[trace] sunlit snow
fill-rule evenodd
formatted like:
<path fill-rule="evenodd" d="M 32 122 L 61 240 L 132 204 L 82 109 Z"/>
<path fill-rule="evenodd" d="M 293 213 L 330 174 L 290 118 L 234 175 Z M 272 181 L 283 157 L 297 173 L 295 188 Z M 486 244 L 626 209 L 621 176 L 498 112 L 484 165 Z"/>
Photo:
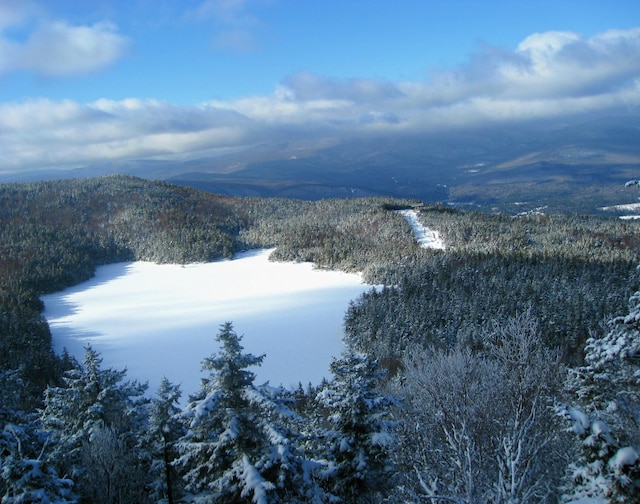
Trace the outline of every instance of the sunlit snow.
<path fill-rule="evenodd" d="M 268 261 L 269 249 L 239 254 L 234 260 L 192 265 L 160 265 L 144 262 L 119 263 L 100 267 L 92 280 L 61 292 L 43 297 L 46 317 L 51 327 L 54 349 L 60 353 L 65 346 L 71 355 L 82 359 L 85 344 L 91 344 L 103 357 L 103 367 L 128 368 L 128 378 L 149 382 L 151 391 L 155 391 L 163 376 L 181 385 L 185 395 L 197 391 L 203 374 L 200 369 L 201 360 L 218 349 L 215 339 L 221 323 L 231 320 L 237 333 L 244 336 L 242 343 L 246 350 L 255 354 L 266 354 L 263 365 L 255 370 L 258 384 L 268 380 L 274 385 L 294 386 L 299 382 L 316 384 L 330 375 L 328 369 L 332 356 L 338 356 L 342 350 L 343 318 L 349 302 L 371 287 L 362 283 L 360 275 L 315 269 L 310 263 L 274 263 Z"/>
<path fill-rule="evenodd" d="M 406 210 L 401 210 L 400 214 L 404 216 L 407 221 L 411 226 L 414 232 L 418 245 L 424 248 L 441 249 L 441 250 L 445 249 L 445 245 L 440 237 L 438 232 L 425 227 L 418 221 L 418 211 L 411 209 Z"/>
<path fill-rule="evenodd" d="M 603 207 L 599 208 L 602 210 L 605 211 L 625 211 L 636 212 L 640 210 L 640 203 L 633 203 L 629 204 L 625 204 Z M 624 215 L 620 216 L 620 219 L 629 220 L 636 220 L 640 219 L 640 215 L 634 214 Z"/>

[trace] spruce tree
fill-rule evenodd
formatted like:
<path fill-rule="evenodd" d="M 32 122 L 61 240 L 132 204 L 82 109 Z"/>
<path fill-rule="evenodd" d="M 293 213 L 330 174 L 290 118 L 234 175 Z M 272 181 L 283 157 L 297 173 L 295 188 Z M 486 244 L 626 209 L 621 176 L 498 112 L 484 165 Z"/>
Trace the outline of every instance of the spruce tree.
<path fill-rule="evenodd" d="M 390 418 L 390 408 L 397 403 L 394 398 L 380 394 L 378 391 L 383 375 L 377 368 L 377 363 L 364 355 L 351 350 L 346 350 L 341 359 L 334 360 L 330 366 L 334 378 L 318 393 L 318 400 L 327 409 L 330 428 L 325 434 L 327 445 L 325 455 L 329 462 L 329 469 L 326 473 L 331 493 L 345 503 L 377 503 L 392 485 L 392 473 L 393 469 L 389 456 L 389 451 L 396 439 L 393 433 L 394 423 Z"/>
<path fill-rule="evenodd" d="M 75 502 L 75 497 L 72 492 L 73 482 L 69 479 L 60 477 L 53 466 L 46 459 L 48 444 L 46 437 L 40 432 L 38 419 L 36 415 L 22 411 L 21 406 L 24 402 L 21 397 L 24 390 L 24 383 L 20 370 L 0 372 L 0 487 L 1 503 L 6 504 L 29 503 L 56 503 Z"/>
<path fill-rule="evenodd" d="M 220 353 L 204 359 L 201 367 L 210 374 L 202 380 L 202 390 L 190 400 L 186 410 L 190 421 L 189 430 L 180 444 L 181 454 L 179 465 L 183 470 L 187 490 L 192 493 L 194 502 L 211 503 L 232 503 L 253 502 L 263 504 L 281 502 L 317 502 L 319 497 L 309 472 L 313 467 L 303 459 L 296 445 L 296 435 L 287 426 L 287 418 L 293 415 L 283 390 L 266 385 L 254 386 L 255 374 L 247 368 L 261 364 L 264 357 L 245 353 L 240 343 L 241 337 L 236 334 L 231 323 L 222 324 L 216 339 L 220 344 Z"/>
<path fill-rule="evenodd" d="M 569 387 L 576 393 L 579 407 L 562 406 L 559 411 L 572 422 L 571 430 L 579 436 L 579 459 L 572 464 L 567 500 L 572 501 L 579 498 L 605 498 L 610 502 L 640 502 L 640 390 L 640 290 L 631 297 L 629 315 L 614 318 L 610 321 L 608 333 L 602 337 L 594 336 L 588 339 L 585 348 L 585 365 L 572 371 Z"/>
<path fill-rule="evenodd" d="M 48 462 L 45 456 L 47 445 L 46 441 L 38 432 L 37 420 L 31 416 L 27 418 L 22 418 L 20 424 L 6 423 L 0 435 L 0 491 L 2 504 L 53 504 L 57 504 L 77 502 L 76 497 L 73 492 L 73 481 L 59 476 L 52 464 Z"/>
<path fill-rule="evenodd" d="M 146 426 L 148 401 L 143 396 L 147 386 L 134 382 L 125 381 L 126 370 L 101 369 L 102 359 L 96 351 L 87 345 L 84 360 L 79 366 L 65 372 L 63 379 L 65 386 L 48 388 L 45 393 L 44 406 L 40 416 L 43 428 L 49 432 L 53 447 L 48 459 L 58 470 L 60 474 L 67 474 L 76 481 L 77 489 L 81 496 L 95 503 L 113 503 L 128 499 L 142 503 L 147 469 L 148 457 L 142 448 L 142 433 Z"/>
<path fill-rule="evenodd" d="M 180 386 L 172 384 L 165 376 L 161 382 L 156 395 L 151 402 L 148 436 L 149 449 L 153 459 L 151 469 L 153 476 L 152 488 L 154 501 L 159 501 L 166 499 L 167 504 L 173 504 L 175 495 L 177 495 L 175 487 L 177 482 L 176 473 L 172 463 L 177 455 L 175 445 L 186 433 L 186 426 L 178 403 L 181 395 Z"/>

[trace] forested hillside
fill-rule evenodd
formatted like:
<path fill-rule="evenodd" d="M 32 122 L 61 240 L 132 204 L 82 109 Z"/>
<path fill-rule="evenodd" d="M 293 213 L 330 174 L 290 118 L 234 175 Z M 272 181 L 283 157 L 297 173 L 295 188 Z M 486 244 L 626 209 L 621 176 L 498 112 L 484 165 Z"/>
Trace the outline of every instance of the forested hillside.
<path fill-rule="evenodd" d="M 434 345 L 451 346 L 461 342 L 478 347 L 484 327 L 493 323 L 501 323 L 520 313 L 530 312 L 538 321 L 543 339 L 547 344 L 561 348 L 565 362 L 578 363 L 583 359 L 581 350 L 590 332 L 599 329 L 607 318 L 623 309 L 638 279 L 636 269 L 640 245 L 638 227 L 635 223 L 578 216 L 544 216 L 515 217 L 469 213 L 439 208 L 423 208 L 421 218 L 426 225 L 438 230 L 447 245 L 446 253 L 425 252 L 415 255 L 411 266 L 400 269 L 392 267 L 381 275 L 386 284 L 395 287 L 367 294 L 349 309 L 346 321 L 348 339 L 360 349 L 382 358 L 402 355 L 409 347 Z"/>
<path fill-rule="evenodd" d="M 367 269 L 369 263 L 393 250 L 395 254 L 404 249 L 410 254 L 412 239 L 407 227 L 401 218 L 383 209 L 388 200 L 338 200 L 313 203 L 293 200 L 270 200 L 230 198 L 163 183 L 122 176 L 110 176 L 105 178 L 0 185 L 0 290 L 2 301 L 0 364 L 7 369 L 23 368 L 27 381 L 41 388 L 55 377 L 55 360 L 49 349 L 49 331 L 40 314 L 42 307 L 39 296 L 83 281 L 91 277 L 97 265 L 128 260 L 144 260 L 165 263 L 185 263 L 229 258 L 237 251 L 249 248 L 280 245 L 275 257 L 286 260 L 310 260 L 321 266 L 355 270 Z"/>
<path fill-rule="evenodd" d="M 596 365 L 593 347 L 613 329 L 606 322 L 629 312 L 628 301 L 639 282 L 640 230 L 636 222 L 607 218 L 553 215 L 515 217 L 467 212 L 405 200 L 374 198 L 309 201 L 228 197 L 123 175 L 91 179 L 0 185 L 0 403 L 3 502 L 26 502 L 23 488 L 40 489 L 54 501 L 141 502 L 168 500 L 173 493 L 214 502 L 325 502 L 433 501 L 438 495 L 461 502 L 552 502 L 589 481 L 585 467 L 591 467 L 593 479 L 600 477 L 588 455 L 577 465 L 581 448 L 562 435 L 564 428 L 548 406 L 576 398 L 582 409 L 556 407 L 573 419 L 579 410 L 587 418 L 598 413 L 582 392 Z M 39 296 L 87 280 L 99 264 L 130 260 L 183 263 L 228 258 L 241 249 L 276 246 L 272 260 L 314 262 L 319 267 L 362 272 L 369 283 L 385 285 L 352 303 L 345 317 L 347 353 L 331 367 L 336 379 L 314 391 L 289 392 L 254 388 L 249 374 L 234 375 L 219 389 L 226 361 L 243 368 L 260 362 L 242 355 L 231 325 L 221 329 L 220 342 L 231 346 L 202 363 L 212 376 L 184 413 L 176 405 L 178 390 L 168 383 L 151 404 L 134 385 L 123 385 L 124 374 L 100 368 L 100 357 L 89 352 L 84 363 L 54 355 Z M 417 207 L 421 223 L 440 232 L 447 248 L 443 251 L 418 248 L 408 223 L 395 209 Z M 101 463 L 87 458 L 91 442 L 110 447 L 114 470 L 92 481 L 80 476 Z M 222 434 L 239 420 L 249 437 L 234 445 L 238 460 L 217 459 L 229 451 Z M 128 464 L 133 479 L 115 493 L 100 490 Z M 627 473 L 608 487 L 627 497 L 634 479 Z M 263 459 L 260 450 L 281 450 L 286 438 L 288 460 Z M 621 435 L 607 443 L 612 456 L 633 436 Z M 369 473 L 353 469 L 359 456 L 367 456 Z M 91 382 L 95 393 L 70 406 Z M 348 438 L 356 426 L 374 437 Z M 240 416 L 215 416 L 220 404 Z M 87 410 L 83 425 L 68 414 Z M 577 378 L 564 386 L 568 367 Z M 239 480 L 255 482 L 254 487 L 235 487 Z M 142 439 L 155 425 L 156 439 Z M 340 447 L 365 446 L 360 454 Z M 36 464 L 41 479 L 30 481 Z M 568 477 L 572 466 L 582 477 Z M 628 471 L 627 463 L 611 470 Z M 173 473 L 175 488 L 166 487 Z M 382 368 L 391 371 L 381 380 Z"/>

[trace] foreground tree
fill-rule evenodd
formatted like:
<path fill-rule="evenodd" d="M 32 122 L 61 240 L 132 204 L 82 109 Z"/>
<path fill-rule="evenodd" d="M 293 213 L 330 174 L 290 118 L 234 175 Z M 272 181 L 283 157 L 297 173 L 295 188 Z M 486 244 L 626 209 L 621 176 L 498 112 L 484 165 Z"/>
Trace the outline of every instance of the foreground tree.
<path fill-rule="evenodd" d="M 578 437 L 579 458 L 570 465 L 570 479 L 565 500 L 571 502 L 583 498 L 601 499 L 601 502 L 640 502 L 640 380 L 640 290 L 630 298 L 630 309 L 628 315 L 614 318 L 610 321 L 608 333 L 602 337 L 594 336 L 588 339 L 585 349 L 585 365 L 570 372 L 570 388 L 576 393 L 578 406 L 560 406 L 560 413 L 571 421 L 571 429 Z"/>
<path fill-rule="evenodd" d="M 179 385 L 174 385 L 165 377 L 161 382 L 155 398 L 151 402 L 148 436 L 148 441 L 153 462 L 151 468 L 153 476 L 152 495 L 154 501 L 166 500 L 168 504 L 174 504 L 174 487 L 176 483 L 176 472 L 172 463 L 177 455 L 175 445 L 186 433 L 186 426 L 178 404 L 181 394 Z"/>
<path fill-rule="evenodd" d="M 559 352 L 544 345 L 537 320 L 528 311 L 499 325 L 495 325 L 485 336 L 487 357 L 498 366 L 499 376 L 505 395 L 499 398 L 501 408 L 505 413 L 499 429 L 495 433 L 497 449 L 495 456 L 498 477 L 495 487 L 498 502 L 512 503 L 556 500 L 558 477 L 564 462 L 565 441 L 560 434 L 559 425 L 551 407 L 555 399 L 561 392 L 561 384 L 556 377 L 563 371 Z"/>
<path fill-rule="evenodd" d="M 95 503 L 145 502 L 145 492 L 148 456 L 141 446 L 147 417 L 147 401 L 143 395 L 147 387 L 136 382 L 123 381 L 126 375 L 126 370 L 101 369 L 102 358 L 91 347 L 87 347 L 82 364 L 66 372 L 64 376 L 64 387 L 49 387 L 45 394 L 45 406 L 41 413 L 41 421 L 44 429 L 49 432 L 53 448 L 47 460 L 55 466 L 60 474 L 68 474 L 76 483 L 78 493 L 84 498 Z"/>
<path fill-rule="evenodd" d="M 241 338 L 235 333 L 231 322 L 222 325 L 216 339 L 221 345 L 220 353 L 204 359 L 201 367 L 210 374 L 203 380 L 201 392 L 192 398 L 186 410 L 190 423 L 187 434 L 180 443 L 181 456 L 177 463 L 183 471 L 187 490 L 192 493 L 193 502 L 212 503 L 233 503 L 252 502 L 262 504 L 281 502 L 319 502 L 322 497 L 311 476 L 314 465 L 305 461 L 297 449 L 295 435 L 287 426 L 287 418 L 293 415 L 286 403 L 287 399 L 282 389 L 254 385 L 255 374 L 246 368 L 261 364 L 264 357 L 243 353 Z"/>
<path fill-rule="evenodd" d="M 75 502 L 75 497 L 72 492 L 73 482 L 69 479 L 59 477 L 54 467 L 48 463 L 45 456 L 47 447 L 46 439 L 39 431 L 39 424 L 35 415 L 25 413 L 17 409 L 16 395 L 23 385 L 18 372 L 0 372 L 0 495 L 2 504 L 33 503 L 41 504 Z"/>
<path fill-rule="evenodd" d="M 324 435 L 326 440 L 326 450 L 325 455 L 329 462 L 329 468 L 325 472 L 330 492 L 344 503 L 371 503 L 380 502 L 392 485 L 393 466 L 390 462 L 389 452 L 395 442 L 394 430 L 395 424 L 390 418 L 390 408 L 398 404 L 396 400 L 379 392 L 383 375 L 378 369 L 377 363 L 364 355 L 348 349 L 340 359 L 333 361 L 330 366 L 333 377 L 318 394 L 319 403 L 327 409 L 330 428 Z"/>
<path fill-rule="evenodd" d="M 33 439 L 25 426 L 19 427 L 11 425 L 3 431 L 1 441 L 3 453 L 0 457 L 0 489 L 2 493 L 2 504 L 48 504 L 53 503 L 57 504 L 77 502 L 76 497 L 73 493 L 73 482 L 66 478 L 60 478 L 54 468 L 43 458 L 43 451 L 46 447 Z M 41 448 L 39 452 L 32 451 L 37 447 Z"/>
<path fill-rule="evenodd" d="M 554 502 L 562 464 L 563 443 L 550 406 L 556 393 L 555 374 L 558 364 L 558 355 L 541 344 L 535 320 L 525 314 L 489 330 L 480 338 L 484 343 L 484 350 L 473 352 L 467 347 L 448 350 L 429 349 L 407 356 L 404 361 L 404 371 L 394 389 L 405 399 L 403 430 L 403 443 L 397 454 L 403 477 L 397 491 L 405 499 L 421 502 L 425 499 L 443 498 L 460 503 L 479 503 Z"/>

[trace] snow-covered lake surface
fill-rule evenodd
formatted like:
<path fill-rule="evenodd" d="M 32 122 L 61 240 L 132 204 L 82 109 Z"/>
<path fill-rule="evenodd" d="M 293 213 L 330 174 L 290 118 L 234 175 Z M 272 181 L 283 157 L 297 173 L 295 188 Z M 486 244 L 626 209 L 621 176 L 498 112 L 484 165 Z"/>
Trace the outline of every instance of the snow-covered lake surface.
<path fill-rule="evenodd" d="M 445 250 L 445 245 L 438 232 L 425 227 L 418 221 L 418 211 L 411 209 L 406 210 L 401 210 L 400 214 L 404 216 L 412 228 L 419 246 L 426 248 L 440 249 Z"/>
<path fill-rule="evenodd" d="M 272 385 L 296 386 L 299 382 L 316 384 L 330 375 L 328 368 L 332 356 L 339 356 L 343 348 L 343 318 L 350 301 L 372 287 L 362 283 L 360 275 L 315 269 L 310 263 L 274 263 L 268 261 L 270 249 L 239 254 L 234 260 L 191 265 L 160 265 L 144 262 L 120 263 L 99 267 L 93 279 L 64 291 L 43 297 L 46 318 L 51 328 L 54 350 L 61 352 L 64 348 L 81 361 L 88 343 L 103 355 L 103 367 L 128 368 L 128 378 L 149 382 L 151 392 L 155 392 L 163 376 L 182 386 L 183 397 L 200 390 L 201 360 L 218 350 L 215 338 L 222 323 L 232 321 L 246 351 L 266 355 L 263 365 L 254 369 L 259 383 L 269 380 Z"/>

